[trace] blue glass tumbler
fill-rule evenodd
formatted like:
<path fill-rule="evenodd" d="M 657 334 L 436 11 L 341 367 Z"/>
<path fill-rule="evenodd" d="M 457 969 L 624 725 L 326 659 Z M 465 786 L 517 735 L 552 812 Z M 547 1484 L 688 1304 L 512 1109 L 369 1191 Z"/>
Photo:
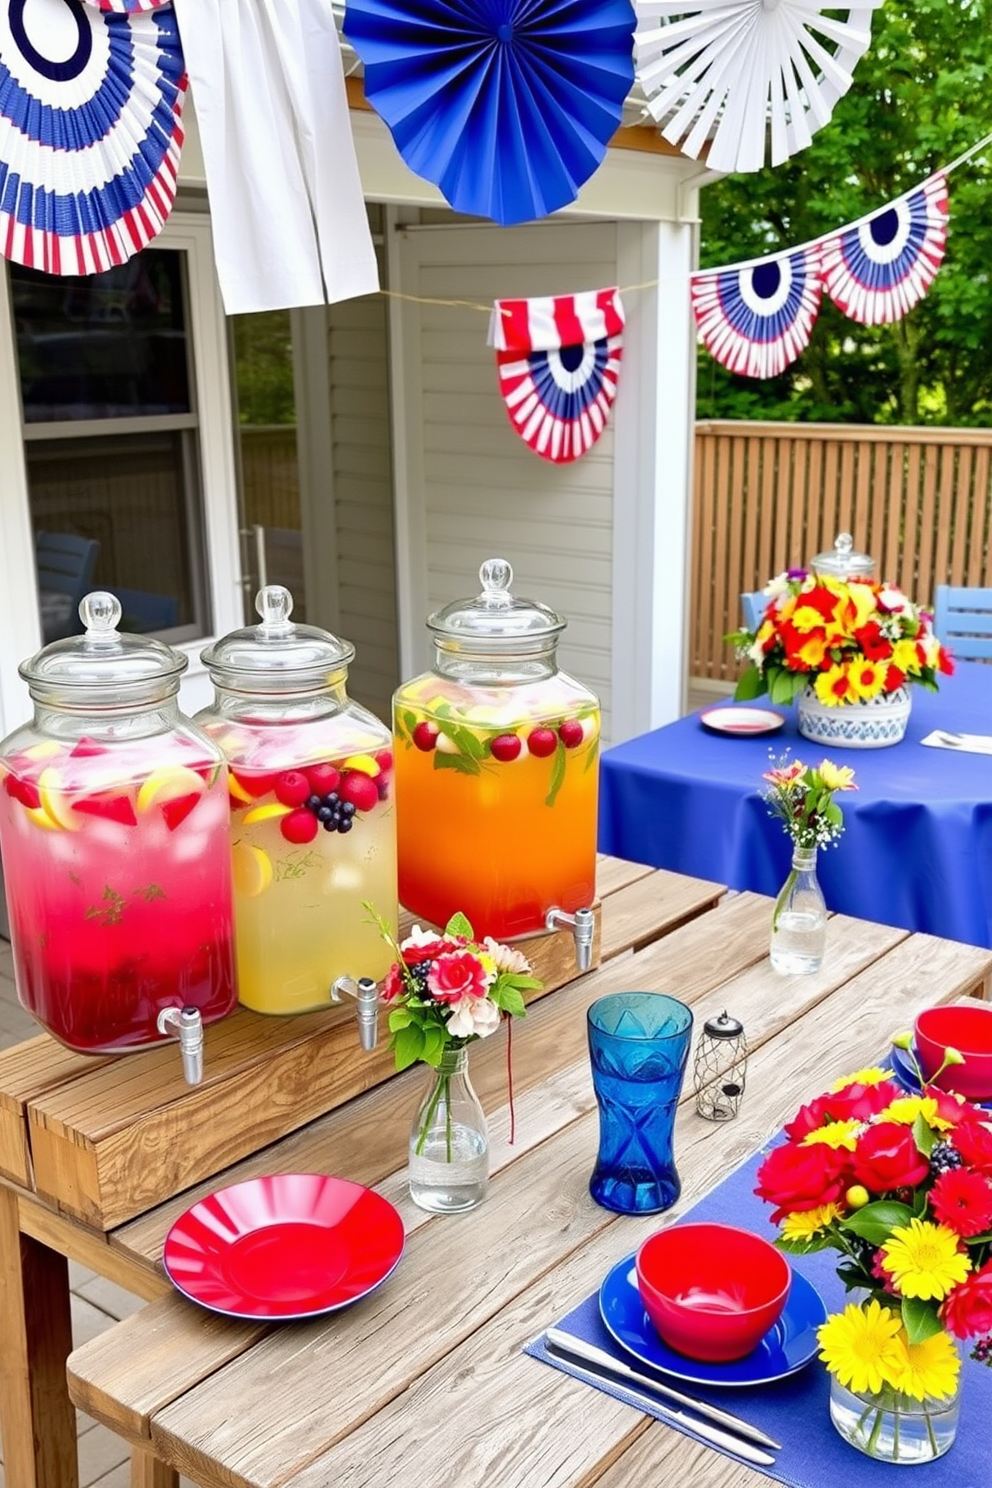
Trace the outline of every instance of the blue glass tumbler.
<path fill-rule="evenodd" d="M 622 992 L 598 998 L 587 1010 L 587 1027 L 594 1088 L 599 1112 L 599 1151 L 589 1187 L 593 1198 L 604 1207 L 626 1214 L 658 1212 L 672 1206 L 682 1189 L 673 1154 L 674 1121 L 691 1042 L 693 1016 L 689 1007 L 664 993 Z"/>

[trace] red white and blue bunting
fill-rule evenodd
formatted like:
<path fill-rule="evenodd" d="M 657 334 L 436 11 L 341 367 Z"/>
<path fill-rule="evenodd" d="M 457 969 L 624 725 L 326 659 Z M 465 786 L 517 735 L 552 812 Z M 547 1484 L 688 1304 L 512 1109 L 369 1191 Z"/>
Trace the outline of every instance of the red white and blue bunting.
<path fill-rule="evenodd" d="M 121 264 L 159 233 L 173 205 L 183 132 L 180 119 L 187 84 L 175 18 L 170 8 L 147 14 L 115 14 L 64 0 L 0 0 L 0 254 L 16 262 L 57 275 L 89 274 Z"/>
<path fill-rule="evenodd" d="M 718 269 L 691 276 L 692 306 L 700 338 L 718 361 L 734 373 L 754 377 L 771 377 L 780 374 L 808 345 L 821 297 L 819 253 L 812 246 L 735 268 Z"/>
<path fill-rule="evenodd" d="M 542 457 L 554 463 L 569 463 L 586 454 L 603 433 L 617 390 L 625 313 L 616 287 L 564 296 L 496 301 L 490 323 L 489 344 L 495 347 L 501 394 L 513 427 L 529 447 Z"/>
<path fill-rule="evenodd" d="M 935 279 L 946 249 L 949 211 L 946 177 L 941 172 L 858 224 L 827 237 L 822 244 L 822 278 L 824 290 L 846 316 L 864 325 L 876 325 L 900 319 L 924 297 Z"/>
<path fill-rule="evenodd" d="M 779 375 L 809 344 L 822 293 L 826 293 L 846 316 L 864 325 L 886 324 L 900 319 L 922 299 L 934 281 L 945 253 L 948 225 L 947 167 L 870 215 L 801 247 L 736 265 L 699 271 L 690 276 L 692 305 L 699 337 L 717 361 L 735 374 L 761 378 Z"/>

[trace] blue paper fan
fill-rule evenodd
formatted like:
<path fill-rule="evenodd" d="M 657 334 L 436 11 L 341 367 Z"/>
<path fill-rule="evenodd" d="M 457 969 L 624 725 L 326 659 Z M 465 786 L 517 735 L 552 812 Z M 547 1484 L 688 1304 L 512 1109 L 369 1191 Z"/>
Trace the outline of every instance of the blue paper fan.
<path fill-rule="evenodd" d="M 847 316 L 864 325 L 884 324 L 901 318 L 928 292 L 945 254 L 949 211 L 946 177 L 939 173 L 862 221 L 822 240 L 822 281 L 827 294 Z"/>
<path fill-rule="evenodd" d="M 390 129 L 398 149 L 410 169 L 438 186 L 453 209 L 507 225 L 543 217 L 572 201 L 603 160 L 608 142 L 621 123 L 623 103 L 632 85 L 634 12 L 631 0 L 426 0 L 405 9 L 391 0 L 347 0 L 343 32 L 363 62 L 366 98 Z"/>
<path fill-rule="evenodd" d="M 780 374 L 808 345 L 821 297 L 818 248 L 814 245 L 750 264 L 699 272 L 691 276 L 692 307 L 700 337 L 716 360 L 736 374 L 754 377 L 770 377 Z"/>
<path fill-rule="evenodd" d="M 0 254 L 13 261 L 54 274 L 90 274 L 119 264 L 141 249 L 160 231 L 172 207 L 183 135 L 180 119 L 186 83 L 178 32 L 171 8 L 147 14 L 113 14 L 68 0 L 0 0 Z"/>

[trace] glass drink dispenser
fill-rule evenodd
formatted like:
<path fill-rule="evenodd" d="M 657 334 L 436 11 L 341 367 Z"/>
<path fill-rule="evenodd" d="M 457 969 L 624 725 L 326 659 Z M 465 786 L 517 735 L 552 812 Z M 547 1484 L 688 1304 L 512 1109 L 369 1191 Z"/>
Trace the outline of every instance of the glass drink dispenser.
<path fill-rule="evenodd" d="M 202 1025 L 226 1015 L 236 1004 L 226 769 L 220 749 L 179 712 L 176 696 L 188 658 L 157 641 L 116 631 L 122 609 L 115 595 L 94 591 L 79 604 L 85 634 L 53 642 L 19 667 L 35 705 L 34 720 L 0 743 L 0 833 L 17 990 L 22 1005 L 59 1041 L 82 1052 L 122 1052 L 161 1042 L 175 1033 L 192 1052 L 186 1078 L 197 1082 L 197 1042 L 202 1072 Z"/>
<path fill-rule="evenodd" d="M 292 1014 L 329 1005 L 338 978 L 353 983 L 384 977 L 392 956 L 364 905 L 368 901 L 395 933 L 397 905 L 393 756 L 389 731 L 378 719 L 346 696 L 347 669 L 355 648 L 326 631 L 291 622 L 292 597 L 284 587 L 263 587 L 255 601 L 262 623 L 230 633 L 201 654 L 215 685 L 216 701 L 196 718 L 228 758 L 239 994 L 242 1004 L 264 1014 Z"/>
<path fill-rule="evenodd" d="M 512 568 L 504 559 L 490 559 L 481 567 L 482 594 L 450 604 L 427 620 L 435 645 L 434 669 L 402 685 L 395 694 L 393 710 L 397 803 L 400 900 L 407 909 L 442 927 L 457 910 L 465 912 L 476 933 L 501 940 L 535 934 L 582 916 L 590 934 L 595 881 L 600 710 L 595 694 L 557 668 L 556 651 L 566 620 L 545 605 L 511 594 Z"/>

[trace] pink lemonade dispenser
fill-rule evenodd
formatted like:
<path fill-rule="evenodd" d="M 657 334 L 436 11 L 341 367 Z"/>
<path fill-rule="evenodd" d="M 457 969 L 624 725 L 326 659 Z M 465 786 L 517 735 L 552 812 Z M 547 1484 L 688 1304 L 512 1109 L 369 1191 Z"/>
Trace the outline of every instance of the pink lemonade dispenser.
<path fill-rule="evenodd" d="M 180 712 L 176 698 L 187 657 L 154 639 L 117 632 L 122 606 L 113 594 L 94 591 L 79 604 L 85 633 L 49 644 L 19 668 L 34 702 L 34 719 L 0 743 L 0 839 L 19 1001 L 53 1036 L 72 1049 L 90 1053 L 124 1052 L 179 1038 L 187 1080 L 202 1078 L 202 1026 L 229 1013 L 236 1003 L 227 774 L 224 756 L 213 741 Z"/>

